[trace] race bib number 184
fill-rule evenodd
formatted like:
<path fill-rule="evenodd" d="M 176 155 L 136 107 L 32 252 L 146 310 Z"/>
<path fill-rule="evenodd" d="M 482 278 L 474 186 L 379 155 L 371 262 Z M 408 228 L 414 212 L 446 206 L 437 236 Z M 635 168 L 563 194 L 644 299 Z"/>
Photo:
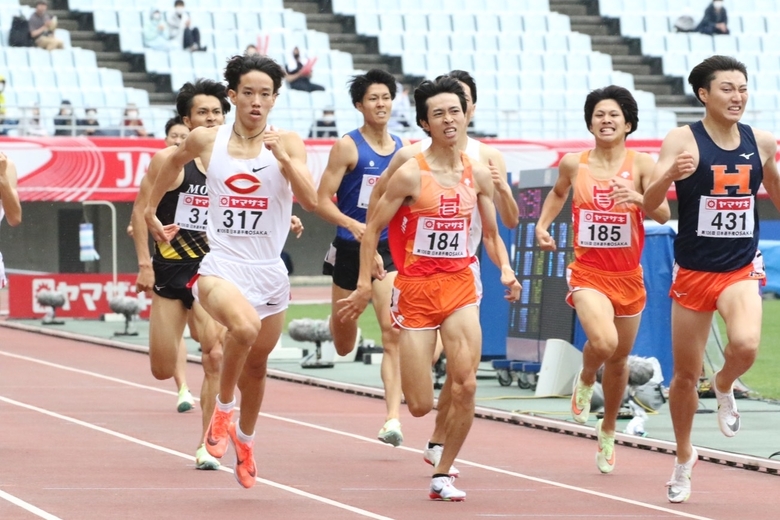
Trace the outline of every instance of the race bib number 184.
<path fill-rule="evenodd" d="M 413 252 L 416 255 L 432 257 L 453 258 L 465 258 L 468 254 L 467 250 L 468 220 L 463 218 L 451 219 L 422 217 L 418 220 Z"/>

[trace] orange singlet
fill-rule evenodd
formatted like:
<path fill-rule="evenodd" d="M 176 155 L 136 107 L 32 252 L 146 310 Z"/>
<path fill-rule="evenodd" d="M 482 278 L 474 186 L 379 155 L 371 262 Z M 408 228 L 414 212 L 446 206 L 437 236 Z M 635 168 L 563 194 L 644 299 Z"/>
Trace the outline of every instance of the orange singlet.
<path fill-rule="evenodd" d="M 643 212 L 637 205 L 624 203 L 616 205 L 609 196 L 612 191 L 610 184 L 613 180 L 634 189 L 633 167 L 635 152 L 628 150 L 624 161 L 613 179 L 601 180 L 592 177 L 588 164 L 590 151 L 583 152 L 580 157 L 578 173 L 573 187 L 573 218 L 575 261 L 567 268 L 567 279 L 570 291 L 565 301 L 573 306 L 572 294 L 578 290 L 589 289 L 604 294 L 612 302 L 616 317 L 628 317 L 640 314 L 645 307 L 646 297 L 640 260 L 644 242 Z"/>
<path fill-rule="evenodd" d="M 464 169 L 460 181 L 453 187 L 447 188 L 440 185 L 433 176 L 421 152 L 416 157 L 421 173 L 419 196 L 413 204 L 401 207 L 388 225 L 388 238 L 392 256 L 398 271 L 394 284 L 391 309 L 395 326 L 414 330 L 438 328 L 445 319 L 458 309 L 477 304 L 474 276 L 470 266 L 474 252 L 468 250 L 468 239 L 471 216 L 476 209 L 477 194 L 475 190 L 471 164 L 466 154 L 460 153 Z"/>

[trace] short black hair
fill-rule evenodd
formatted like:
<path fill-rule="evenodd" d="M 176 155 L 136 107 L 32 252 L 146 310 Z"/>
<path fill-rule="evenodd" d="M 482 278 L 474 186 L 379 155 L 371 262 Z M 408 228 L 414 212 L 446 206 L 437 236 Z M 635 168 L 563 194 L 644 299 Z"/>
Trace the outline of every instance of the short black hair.
<path fill-rule="evenodd" d="M 195 96 L 200 95 L 212 96 L 219 99 L 223 113 L 226 114 L 230 111 L 231 106 L 227 96 L 227 91 L 225 87 L 222 83 L 213 80 L 205 79 L 198 79 L 195 83 L 189 82 L 185 83 L 180 89 L 176 99 L 176 107 L 178 115 L 182 118 L 187 117 L 192 117 L 190 113 L 193 106 L 193 101 Z"/>
<path fill-rule="evenodd" d="M 353 76 L 349 82 L 349 89 L 353 107 L 362 102 L 369 87 L 374 84 L 383 84 L 387 86 L 391 96 L 391 99 L 395 99 L 397 91 L 395 76 L 384 70 L 374 68 L 363 74 Z"/>
<path fill-rule="evenodd" d="M 425 80 L 414 90 L 414 95 L 417 123 L 422 128 L 422 121 L 428 122 L 428 109 L 427 102 L 430 98 L 443 93 L 452 93 L 457 95 L 460 101 L 462 112 L 466 113 L 467 103 L 465 93 L 459 81 L 448 75 L 438 77 L 434 81 Z M 428 131 L 425 132 L 430 135 Z"/>
<path fill-rule="evenodd" d="M 462 70 L 457 69 L 450 71 L 448 75 L 467 85 L 470 91 L 470 96 L 473 104 L 477 104 L 477 89 L 476 84 L 474 79 L 469 72 Z"/>
<path fill-rule="evenodd" d="M 267 74 L 273 80 L 273 94 L 278 93 L 286 74 L 284 70 L 276 61 L 267 56 L 258 54 L 252 55 L 235 55 L 229 59 L 224 72 L 224 78 L 227 83 L 228 90 L 236 91 L 243 75 L 254 70 Z"/>
<path fill-rule="evenodd" d="M 719 55 L 714 55 L 704 60 L 693 68 L 688 78 L 688 81 L 692 88 L 694 94 L 700 103 L 704 104 L 699 96 L 698 89 L 703 88 L 709 91 L 711 83 L 714 79 L 717 72 L 724 71 L 738 71 L 743 73 L 747 82 L 748 76 L 746 65 L 732 57 Z"/>
<path fill-rule="evenodd" d="M 590 130 L 592 125 L 592 118 L 597 104 L 602 101 L 609 99 L 614 100 L 620 107 L 626 122 L 631 125 L 631 129 L 627 135 L 633 133 L 638 128 L 638 108 L 637 103 L 630 91 L 623 87 L 613 85 L 591 91 L 586 98 L 584 109 L 584 118 L 588 129 Z"/>
<path fill-rule="evenodd" d="M 178 125 L 182 125 L 186 126 L 183 122 L 181 116 L 177 115 L 168 120 L 165 125 L 165 135 L 167 136 L 169 133 L 172 127 Z"/>

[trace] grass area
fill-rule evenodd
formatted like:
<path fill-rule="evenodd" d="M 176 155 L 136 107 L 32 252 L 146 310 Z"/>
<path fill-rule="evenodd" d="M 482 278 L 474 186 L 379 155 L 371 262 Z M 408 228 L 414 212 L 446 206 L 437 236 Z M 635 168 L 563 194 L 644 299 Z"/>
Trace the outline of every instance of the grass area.
<path fill-rule="evenodd" d="M 291 304 L 288 308 L 286 315 L 284 332 L 287 333 L 287 325 L 291 320 L 303 318 L 322 319 L 326 319 L 331 313 L 331 308 L 330 304 Z M 381 331 L 374 312 L 373 307 L 369 305 L 359 319 L 358 322 L 363 338 L 373 340 L 377 345 L 381 345 Z"/>
<path fill-rule="evenodd" d="M 777 318 L 780 313 L 780 300 L 763 300 L 763 315 L 761 341 L 757 360 L 751 369 L 742 377 L 742 381 L 752 390 L 758 393 L 761 397 L 780 401 L 780 378 L 778 378 L 778 367 L 780 367 L 780 322 Z M 726 342 L 726 334 L 725 325 L 718 314 L 717 319 L 722 339 Z"/>

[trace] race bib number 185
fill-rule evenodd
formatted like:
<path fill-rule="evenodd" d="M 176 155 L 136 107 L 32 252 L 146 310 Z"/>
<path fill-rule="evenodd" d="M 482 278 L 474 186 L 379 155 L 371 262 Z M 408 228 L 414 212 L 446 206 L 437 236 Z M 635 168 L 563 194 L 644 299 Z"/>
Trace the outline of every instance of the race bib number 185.
<path fill-rule="evenodd" d="M 577 233 L 577 244 L 582 247 L 603 248 L 619 248 L 631 246 L 631 215 L 627 213 L 604 212 L 585 210 L 580 210 L 579 223 Z"/>

